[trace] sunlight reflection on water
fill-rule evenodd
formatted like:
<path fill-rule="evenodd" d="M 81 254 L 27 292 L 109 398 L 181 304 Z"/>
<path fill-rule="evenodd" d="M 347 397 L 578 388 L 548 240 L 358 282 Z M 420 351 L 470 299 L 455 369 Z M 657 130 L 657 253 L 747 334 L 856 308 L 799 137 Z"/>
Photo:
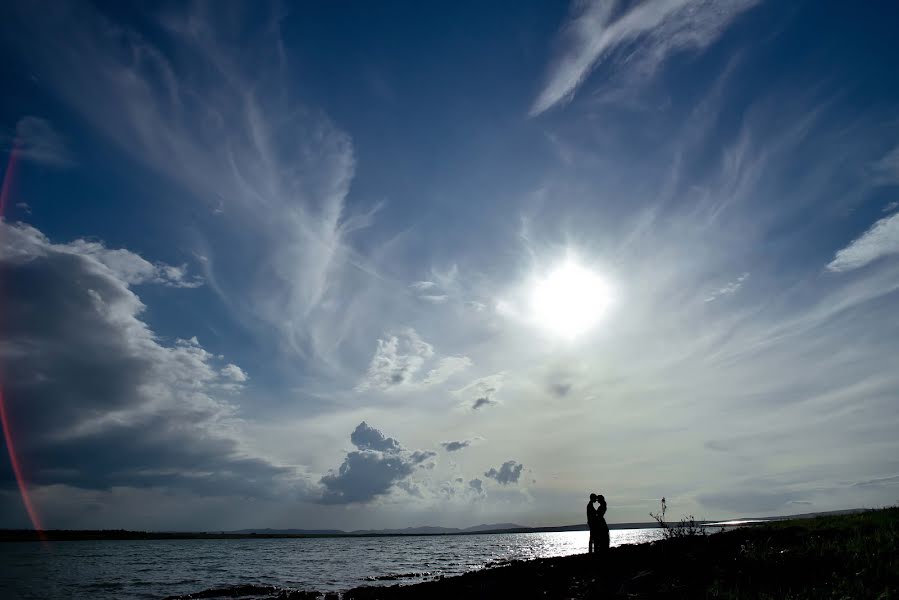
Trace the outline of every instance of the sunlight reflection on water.
<path fill-rule="evenodd" d="M 141 598 L 160 598 L 168 595 L 194 593 L 208 588 L 247 583 L 262 584 L 326 591 L 345 590 L 358 585 L 412 583 L 438 575 L 449 576 L 514 560 L 570 555 L 586 552 L 588 535 L 586 531 L 544 533 L 403 537 L 209 540 L 90 541 L 52 543 L 48 549 L 35 542 L 0 544 L 0 598 L 88 597 L 101 600 L 126 597 Z M 662 537 L 659 529 L 612 530 L 611 546 L 651 541 Z M 387 579 L 367 579 L 386 576 L 400 576 Z"/>

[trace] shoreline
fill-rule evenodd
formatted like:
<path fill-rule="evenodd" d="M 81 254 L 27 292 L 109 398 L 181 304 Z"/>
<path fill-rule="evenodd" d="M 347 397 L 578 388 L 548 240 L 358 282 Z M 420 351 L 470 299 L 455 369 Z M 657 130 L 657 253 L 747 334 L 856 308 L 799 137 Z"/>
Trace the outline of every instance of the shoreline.
<path fill-rule="evenodd" d="M 261 586 L 242 586 L 169 597 L 165 600 L 230 597 L 289 600 L 409 600 L 417 598 L 451 599 L 540 598 L 596 599 L 603 598 L 813 598 L 886 598 L 899 596 L 899 506 L 850 515 L 772 522 L 712 534 L 679 537 L 642 544 L 625 545 L 610 549 L 602 562 L 587 554 L 520 561 L 420 583 L 354 587 L 341 593 L 323 593 Z"/>

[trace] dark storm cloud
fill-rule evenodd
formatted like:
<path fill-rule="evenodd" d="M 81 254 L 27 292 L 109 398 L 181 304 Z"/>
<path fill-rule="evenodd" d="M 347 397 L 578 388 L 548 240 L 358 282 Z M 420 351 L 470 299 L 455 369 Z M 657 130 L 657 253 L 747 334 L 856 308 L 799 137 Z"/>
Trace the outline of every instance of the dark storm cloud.
<path fill-rule="evenodd" d="M 179 340 L 170 346 L 162 345 L 139 316 L 145 307 L 126 281 L 132 266 L 147 262 L 127 250 L 116 250 L 117 261 L 107 264 L 102 255 L 108 251 L 97 243 L 53 244 L 35 228 L 0 222 L 0 280 L 3 286 L 3 334 L 0 355 L 4 369 L 4 396 L 19 452 L 28 469 L 28 477 L 34 484 L 65 484 L 86 489 L 105 489 L 115 486 L 183 487 L 200 494 L 261 496 L 289 483 L 294 471 L 242 453 L 238 438 L 227 434 L 235 407 L 220 397 L 240 390 L 240 386 L 220 373 L 222 365 L 194 339 Z M 7 461 L 3 461 L 0 476 L 8 484 L 13 480 Z"/>
<path fill-rule="evenodd" d="M 492 468 L 483 474 L 484 476 L 496 480 L 499 484 L 506 485 L 518 482 L 524 465 L 517 463 L 514 459 L 503 463 L 499 470 Z"/>
<path fill-rule="evenodd" d="M 351 434 L 351 440 L 358 450 L 348 452 L 343 462 L 337 471 L 332 471 L 321 478 L 320 482 L 324 489 L 320 501 L 325 504 L 364 503 L 387 493 L 396 486 L 401 488 L 414 495 L 415 486 L 406 481 L 416 467 L 433 467 L 428 461 L 436 456 L 436 452 L 417 450 L 413 451 L 405 450 L 395 439 L 384 436 L 379 430 L 371 427 L 363 420 Z"/>
<path fill-rule="evenodd" d="M 461 441 L 457 441 L 441 442 L 441 446 L 448 452 L 455 452 L 471 446 L 471 440 L 462 440 Z"/>

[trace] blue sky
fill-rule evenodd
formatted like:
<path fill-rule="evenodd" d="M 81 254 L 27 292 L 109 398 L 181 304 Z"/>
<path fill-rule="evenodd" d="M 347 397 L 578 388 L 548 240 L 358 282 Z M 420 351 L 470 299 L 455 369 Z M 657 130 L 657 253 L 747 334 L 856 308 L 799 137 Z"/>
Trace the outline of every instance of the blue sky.
<path fill-rule="evenodd" d="M 188 528 L 461 526 L 500 521 L 539 525 L 577 522 L 591 490 L 607 495 L 610 521 L 644 520 L 664 494 L 672 511 L 708 519 L 894 504 L 899 496 L 896 311 L 899 294 L 899 106 L 893 3 L 662 0 L 558 3 L 451 4 L 31 3 L 3 8 L 0 122 L 8 187 L 0 238 L 3 319 L 3 399 L 29 496 L 44 527 Z M 10 463 L 3 462 L 3 527 L 30 523 Z"/>

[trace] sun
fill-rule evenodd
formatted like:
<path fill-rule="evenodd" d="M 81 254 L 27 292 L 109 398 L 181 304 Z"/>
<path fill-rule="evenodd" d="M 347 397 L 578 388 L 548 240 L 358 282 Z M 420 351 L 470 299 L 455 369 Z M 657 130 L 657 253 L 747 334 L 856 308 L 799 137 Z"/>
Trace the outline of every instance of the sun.
<path fill-rule="evenodd" d="M 557 336 L 572 339 L 587 332 L 598 323 L 611 300 L 611 291 L 607 282 L 598 274 L 572 260 L 569 260 L 550 271 L 546 277 L 536 282 L 532 291 L 531 306 L 533 317 L 536 323 Z"/>

